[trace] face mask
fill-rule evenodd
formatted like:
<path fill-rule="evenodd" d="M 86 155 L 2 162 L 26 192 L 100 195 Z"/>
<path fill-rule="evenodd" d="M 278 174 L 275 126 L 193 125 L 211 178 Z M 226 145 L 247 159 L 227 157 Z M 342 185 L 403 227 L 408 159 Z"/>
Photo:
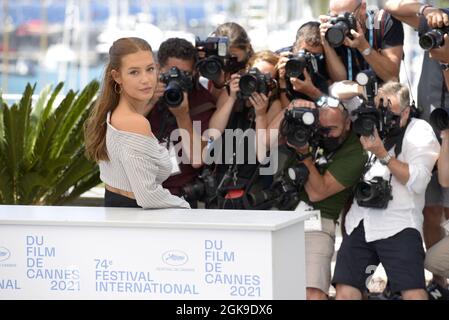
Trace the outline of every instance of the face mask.
<path fill-rule="evenodd" d="M 324 150 L 327 153 L 331 153 L 335 151 L 341 146 L 340 137 L 335 138 L 333 137 L 323 137 L 320 143 L 320 145 Z"/>

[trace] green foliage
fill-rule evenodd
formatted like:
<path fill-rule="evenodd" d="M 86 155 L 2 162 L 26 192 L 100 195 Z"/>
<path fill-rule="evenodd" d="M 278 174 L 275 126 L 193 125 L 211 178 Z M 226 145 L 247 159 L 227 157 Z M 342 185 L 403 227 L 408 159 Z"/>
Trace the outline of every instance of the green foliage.
<path fill-rule="evenodd" d="M 62 82 L 53 89 L 49 87 L 43 89 L 34 105 L 32 99 L 35 87 L 28 84 L 19 103 L 8 106 L 0 95 L 0 204 L 43 205 L 61 205 L 76 199 L 80 195 L 100 183 L 98 166 L 93 162 L 87 160 L 84 155 L 83 125 L 94 103 L 95 96 L 99 88 L 98 81 L 92 81 L 80 93 L 70 90 L 62 101 L 55 108 L 55 101 L 63 86 Z"/>

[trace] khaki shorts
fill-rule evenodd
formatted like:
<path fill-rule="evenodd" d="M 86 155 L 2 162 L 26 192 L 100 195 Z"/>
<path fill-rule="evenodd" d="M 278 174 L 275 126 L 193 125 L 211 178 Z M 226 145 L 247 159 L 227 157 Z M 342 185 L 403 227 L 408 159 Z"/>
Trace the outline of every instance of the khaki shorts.
<path fill-rule="evenodd" d="M 335 235 L 336 223 L 330 219 L 322 218 L 322 231 L 313 231 L 305 233 L 306 268 L 306 287 L 319 289 L 325 293 L 328 294 L 331 281 L 331 263 L 335 248 Z"/>
<path fill-rule="evenodd" d="M 425 268 L 436 275 L 441 276 L 447 278 L 449 277 L 449 236 L 448 235 L 429 249 L 426 254 L 425 263 Z"/>

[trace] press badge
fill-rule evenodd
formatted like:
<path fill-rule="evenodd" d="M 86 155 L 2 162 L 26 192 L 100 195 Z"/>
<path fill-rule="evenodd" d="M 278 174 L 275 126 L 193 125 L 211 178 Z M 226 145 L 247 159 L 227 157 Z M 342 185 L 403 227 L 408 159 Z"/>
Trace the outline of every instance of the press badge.
<path fill-rule="evenodd" d="M 170 176 L 174 176 L 179 174 L 182 172 L 178 163 L 178 159 L 175 148 L 173 142 L 170 142 L 169 149 L 169 155 L 172 166 L 172 170 Z"/>
<path fill-rule="evenodd" d="M 303 201 L 301 201 L 298 205 L 295 210 L 297 212 L 301 212 L 314 211 L 315 214 L 306 220 L 304 222 L 304 230 L 305 232 L 318 231 L 322 231 L 322 227 L 321 216 L 320 211 L 316 211 L 313 208 Z"/>

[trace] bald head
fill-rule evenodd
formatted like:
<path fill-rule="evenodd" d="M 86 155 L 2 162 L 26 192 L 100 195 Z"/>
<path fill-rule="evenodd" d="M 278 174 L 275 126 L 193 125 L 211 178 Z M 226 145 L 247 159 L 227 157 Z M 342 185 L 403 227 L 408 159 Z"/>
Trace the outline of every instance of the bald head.
<path fill-rule="evenodd" d="M 334 16 L 347 12 L 354 12 L 358 6 L 363 3 L 367 4 L 365 0 L 330 0 L 329 6 L 329 10 L 331 15 Z"/>

